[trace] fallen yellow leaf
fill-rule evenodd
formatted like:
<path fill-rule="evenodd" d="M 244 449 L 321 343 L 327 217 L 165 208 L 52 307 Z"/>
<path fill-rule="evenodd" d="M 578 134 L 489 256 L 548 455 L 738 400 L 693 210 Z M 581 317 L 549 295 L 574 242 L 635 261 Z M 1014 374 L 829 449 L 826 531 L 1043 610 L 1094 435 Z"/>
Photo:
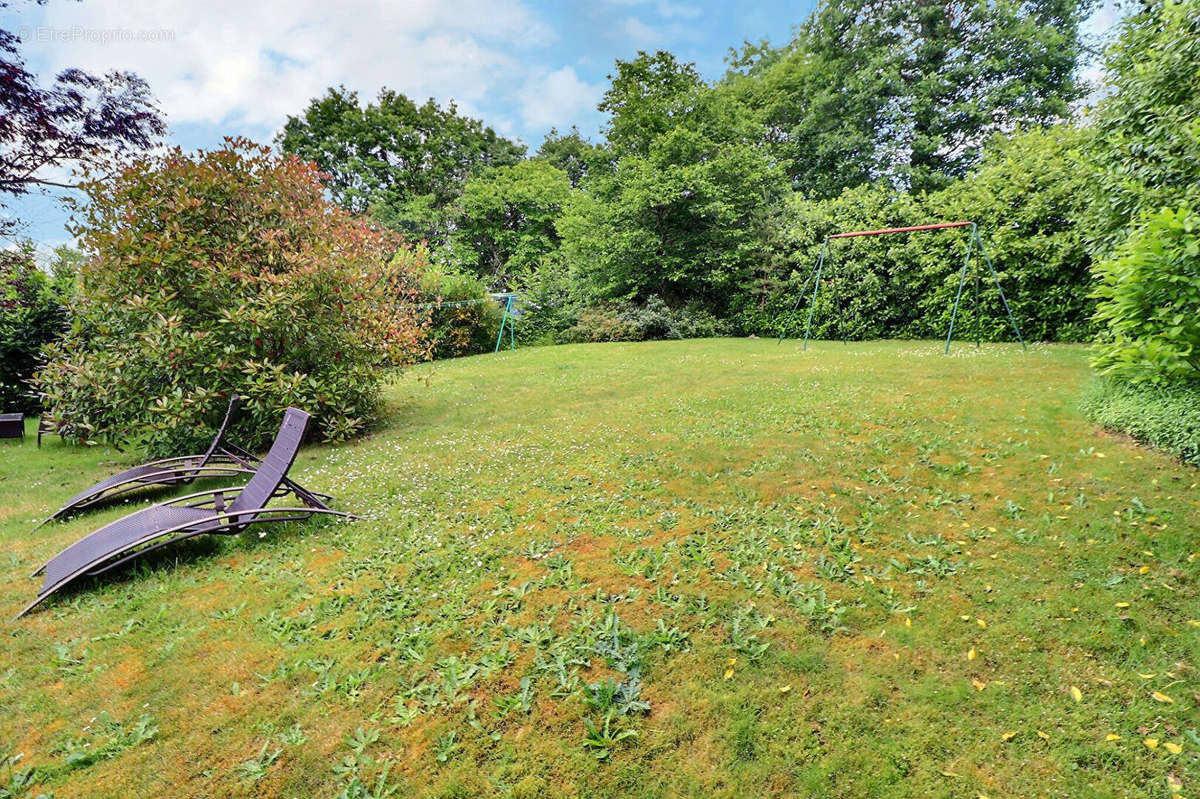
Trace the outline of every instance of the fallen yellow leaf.
<path fill-rule="evenodd" d="M 905 622 L 905 626 L 911 628 L 912 624 L 911 618 L 907 617 L 906 616 Z"/>
<path fill-rule="evenodd" d="M 791 691 L 791 684 L 779 687 L 779 694 L 785 694 Z"/>
<path fill-rule="evenodd" d="M 972 679 L 971 684 L 976 690 L 981 692 L 987 687 L 987 683 L 981 681 L 977 679 Z"/>
<path fill-rule="evenodd" d="M 981 619 L 977 619 L 977 624 L 982 628 L 986 628 L 987 624 L 985 620 Z"/>
<path fill-rule="evenodd" d="M 1046 741 L 1050 740 L 1050 735 L 1041 730 L 1037 730 L 1036 733 L 1039 737 Z"/>
<path fill-rule="evenodd" d="M 1167 774 L 1167 781 L 1168 787 L 1172 793 L 1177 795 L 1182 789 L 1182 781 L 1174 774 Z"/>
<path fill-rule="evenodd" d="M 1143 742 L 1146 747 L 1150 749 L 1156 749 L 1159 743 L 1158 739 L 1154 738 L 1146 738 Z"/>
<path fill-rule="evenodd" d="M 1121 740 L 1121 736 L 1116 734 L 1111 733 L 1105 736 L 1105 740 L 1110 742 L 1115 741 Z"/>
<path fill-rule="evenodd" d="M 1187 623 L 1191 626 L 1200 627 L 1200 620 L 1189 620 Z"/>
<path fill-rule="evenodd" d="M 1145 680 L 1152 679 L 1156 676 L 1156 673 L 1138 673 L 1138 676 Z"/>
<path fill-rule="evenodd" d="M 1139 574 L 1144 575 L 1150 571 L 1150 566 L 1144 565 L 1139 568 Z"/>
<path fill-rule="evenodd" d="M 971 661 L 975 660 L 977 656 L 976 650 L 972 647 L 967 654 L 967 660 Z"/>
<path fill-rule="evenodd" d="M 1130 607 L 1130 602 L 1117 602 L 1114 607 L 1121 608 L 1126 608 Z"/>
<path fill-rule="evenodd" d="M 1075 702 L 1078 703 L 1082 701 L 1083 696 L 1081 690 L 1076 686 L 1072 685 L 1070 688 L 1070 693 Z"/>
<path fill-rule="evenodd" d="M 1175 754 L 1180 754 L 1182 751 L 1182 747 L 1180 744 L 1171 742 L 1164 742 L 1163 745 L 1170 753 Z"/>
<path fill-rule="evenodd" d="M 1151 697 L 1160 703 L 1173 704 L 1174 702 L 1173 698 L 1159 691 L 1155 691 L 1151 693 Z"/>
<path fill-rule="evenodd" d="M 1009 741 L 1017 735 L 1017 731 L 1012 730 L 1001 733 L 1001 740 L 1005 742 Z"/>
<path fill-rule="evenodd" d="M 724 680 L 729 680 L 734 675 L 734 671 L 731 667 L 725 671 L 724 676 Z"/>

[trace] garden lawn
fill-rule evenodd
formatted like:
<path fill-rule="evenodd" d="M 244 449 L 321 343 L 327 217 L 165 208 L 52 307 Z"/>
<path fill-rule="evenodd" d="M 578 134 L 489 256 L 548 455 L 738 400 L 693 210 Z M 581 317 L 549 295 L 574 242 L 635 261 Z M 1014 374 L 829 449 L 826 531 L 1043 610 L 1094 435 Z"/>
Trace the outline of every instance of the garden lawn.
<path fill-rule="evenodd" d="M 176 547 L 123 574 L 68 592 L 22 620 L 11 619 L 41 585 L 27 574 L 43 560 L 129 505 L 30 531 L 34 521 L 81 487 L 134 459 L 108 450 L 0 441 L 0 736 L 14 765 L 0 773 L 0 796 L 184 796 L 839 797 L 1200 796 L 1200 471 L 1097 429 L 1076 410 L 1088 371 L 1083 347 L 960 345 L 946 358 L 937 342 L 830 343 L 706 340 L 536 348 L 417 367 L 388 390 L 390 419 L 371 437 L 346 446 L 305 448 L 293 473 L 363 521 L 317 521 Z"/>

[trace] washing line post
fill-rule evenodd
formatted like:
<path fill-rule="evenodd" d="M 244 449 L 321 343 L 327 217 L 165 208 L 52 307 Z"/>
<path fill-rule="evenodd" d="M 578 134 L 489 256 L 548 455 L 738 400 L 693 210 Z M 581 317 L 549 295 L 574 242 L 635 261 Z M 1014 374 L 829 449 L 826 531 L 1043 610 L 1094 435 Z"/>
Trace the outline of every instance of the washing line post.
<path fill-rule="evenodd" d="M 514 302 L 514 295 L 508 294 L 506 296 L 501 326 L 498 335 L 495 348 L 494 353 L 499 353 L 505 330 L 507 325 L 510 337 L 510 350 L 515 350 L 515 333 L 512 315 Z"/>

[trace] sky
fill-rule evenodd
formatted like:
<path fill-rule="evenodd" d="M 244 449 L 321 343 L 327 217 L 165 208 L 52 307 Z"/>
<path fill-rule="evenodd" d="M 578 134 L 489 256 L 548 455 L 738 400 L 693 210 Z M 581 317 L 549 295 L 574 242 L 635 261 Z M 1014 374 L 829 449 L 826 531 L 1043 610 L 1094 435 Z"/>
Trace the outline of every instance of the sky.
<path fill-rule="evenodd" d="M 816 0 L 764 0 L 750 4 L 712 0 L 349 0 L 51 0 L 42 6 L 28 0 L 14 0 L 0 12 L 0 27 L 20 34 L 26 67 L 45 80 L 68 66 L 99 73 L 115 69 L 134 71 L 147 80 L 169 124 L 167 143 L 190 149 L 217 145 L 224 136 L 240 135 L 268 144 L 286 120 L 331 86 L 342 85 L 371 100 L 384 85 L 420 101 L 455 102 L 461 110 L 535 150 L 551 127 L 566 129 L 575 123 L 585 135 L 596 139 L 604 120 L 596 108 L 616 59 L 631 60 L 639 50 L 668 49 L 682 60 L 695 62 L 704 78 L 720 77 L 729 48 L 764 38 L 781 45 L 812 10 Z M 64 226 L 68 218 L 53 194 L 37 194 L 7 202 L 10 214 L 26 222 L 23 232 L 44 250 L 71 240 Z M 1106 7 L 1096 16 L 1093 27 L 1108 26 Z"/>

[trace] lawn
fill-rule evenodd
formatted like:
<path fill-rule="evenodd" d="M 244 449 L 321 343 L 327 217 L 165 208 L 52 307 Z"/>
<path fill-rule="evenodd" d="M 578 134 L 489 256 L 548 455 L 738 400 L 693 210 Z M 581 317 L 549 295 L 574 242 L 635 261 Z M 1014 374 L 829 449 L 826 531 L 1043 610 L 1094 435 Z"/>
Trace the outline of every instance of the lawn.
<path fill-rule="evenodd" d="M 248 536 L 183 545 L 120 575 L 64 594 L 25 619 L 11 620 L 41 585 L 27 575 L 41 561 L 128 505 L 29 531 L 37 517 L 133 457 L 107 450 L 0 441 L 0 634 L 0 737 L 15 763 L 0 775 L 0 797 L 53 792 L 59 797 L 204 796 L 818 797 L 1139 796 L 1200 796 L 1200 471 L 1093 428 L 1075 408 L 1089 373 L 1085 348 L 1070 346 L 961 345 L 947 358 L 933 341 L 801 345 L 754 339 L 563 346 L 475 357 L 418 367 L 388 389 L 389 419 L 374 435 L 351 445 L 304 449 L 293 473 L 363 521 L 310 521 Z"/>

